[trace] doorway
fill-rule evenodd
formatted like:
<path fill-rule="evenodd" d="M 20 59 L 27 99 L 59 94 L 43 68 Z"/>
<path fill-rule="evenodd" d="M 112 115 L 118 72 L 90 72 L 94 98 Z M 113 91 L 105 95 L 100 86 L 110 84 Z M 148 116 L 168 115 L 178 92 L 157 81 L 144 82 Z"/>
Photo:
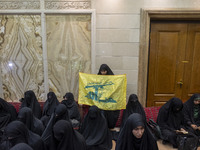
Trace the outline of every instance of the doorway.
<path fill-rule="evenodd" d="M 150 24 L 152 20 L 178 20 L 184 20 L 182 21 L 189 20 L 196 20 L 194 21 L 200 20 L 200 10 L 194 9 L 164 9 L 164 7 L 161 11 L 161 9 L 142 9 L 141 12 L 141 20 L 140 25 L 141 23 L 140 34 L 140 44 L 139 59 L 139 63 L 138 82 L 138 97 L 140 101 L 140 102 L 144 107 L 149 106 L 153 106 L 156 104 L 147 105 L 148 101 L 147 99 L 148 75 L 149 52 L 149 48 L 150 28 Z M 158 103 L 155 105 L 161 105 L 164 103 Z M 192 55 L 188 55 L 186 56 L 190 56 Z M 186 99 L 188 98 L 183 98 Z"/>
<path fill-rule="evenodd" d="M 200 59 L 200 23 L 197 21 L 151 21 L 149 56 L 148 74 L 147 99 L 147 106 L 161 106 L 173 97 L 179 97 L 184 103 L 193 93 L 200 93 L 200 72 L 198 68 L 200 68 L 199 57 Z"/>

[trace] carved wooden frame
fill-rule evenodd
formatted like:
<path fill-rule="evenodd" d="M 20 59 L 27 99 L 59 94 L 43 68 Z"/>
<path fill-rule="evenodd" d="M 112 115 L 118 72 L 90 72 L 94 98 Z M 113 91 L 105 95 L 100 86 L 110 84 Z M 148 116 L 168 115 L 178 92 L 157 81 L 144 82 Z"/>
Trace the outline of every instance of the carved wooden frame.
<path fill-rule="evenodd" d="M 150 23 L 151 19 L 158 20 L 172 20 L 176 19 L 183 20 L 200 20 L 200 9 L 168 9 L 165 8 L 161 9 L 141 9 L 140 22 L 140 36 L 139 61 L 138 80 L 138 97 L 140 101 L 143 106 L 146 106 L 147 96 L 147 89 L 148 67 L 149 47 L 149 41 Z"/>

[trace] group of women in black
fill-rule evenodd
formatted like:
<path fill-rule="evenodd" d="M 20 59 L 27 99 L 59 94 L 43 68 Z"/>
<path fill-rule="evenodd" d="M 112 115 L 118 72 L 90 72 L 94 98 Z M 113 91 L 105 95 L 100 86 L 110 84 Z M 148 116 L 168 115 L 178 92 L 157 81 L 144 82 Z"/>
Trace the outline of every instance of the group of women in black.
<path fill-rule="evenodd" d="M 64 96 L 64 100 L 60 103 L 57 98 L 54 92 L 50 92 L 48 93 L 46 102 L 44 104 L 43 110 L 42 112 L 41 107 L 33 91 L 26 91 L 22 100 L 21 98 L 21 106 L 18 113 L 13 105 L 0 98 L 0 150 L 5 150 L 16 149 L 21 150 L 25 149 L 26 150 L 30 149 L 35 150 L 57 150 L 66 149 L 70 147 L 73 150 L 86 148 L 85 140 L 81 134 L 74 130 L 75 126 L 79 127 L 80 121 L 80 115 L 77 104 L 74 99 L 73 94 L 69 92 Z"/>
<path fill-rule="evenodd" d="M 186 149 L 192 149 L 197 148 L 199 143 L 200 129 L 200 94 L 194 94 L 190 97 L 191 98 L 184 103 L 178 98 L 174 97 L 171 99 L 165 104 L 160 108 L 157 119 L 157 122 L 160 128 L 163 138 L 163 142 L 166 143 L 171 143 L 175 149 L 176 147 L 182 146 L 189 147 Z M 184 143 L 187 144 L 183 146 L 183 141 L 180 140 L 185 140 Z M 186 142 L 190 140 L 191 138 L 191 142 Z"/>
<path fill-rule="evenodd" d="M 91 106 L 88 111 L 88 112 L 82 121 L 80 120 L 79 128 L 77 131 L 75 127 L 72 120 L 80 119 L 80 114 L 76 103 L 76 106 L 71 113 L 74 118 L 70 118 L 70 112 L 65 104 L 68 99 L 64 100 L 60 103 L 53 92 L 48 93 L 48 98 L 44 105 L 41 118 L 37 118 L 34 114 L 34 112 L 31 106 L 36 106 L 30 101 L 31 105 L 23 106 L 23 102 L 18 114 L 13 106 L 2 99 L 0 99 L 1 113 L 0 117 L 1 121 L 1 141 L 0 150 L 15 150 L 13 149 L 21 150 L 67 150 L 65 149 L 74 150 L 110 150 L 112 147 L 112 136 L 108 126 L 108 123 L 104 115 L 104 112 L 96 106 Z M 147 127 L 144 110 L 138 100 L 136 94 L 130 95 L 126 110 L 124 110 L 123 123 L 118 139 L 117 138 L 116 150 L 152 150 L 158 149 L 156 142 Z M 68 93 L 64 96 L 70 95 L 72 98 L 72 93 Z M 71 108 L 73 107 L 71 102 L 70 104 Z M 24 101 L 27 100 L 25 96 Z M 39 108 L 36 108 L 37 111 Z M 75 125 L 77 125 L 76 121 Z"/>
<path fill-rule="evenodd" d="M 20 100 L 21 102 L 21 107 L 18 114 L 13 106 L 2 99 L 0 99 L 0 150 L 62 150 L 110 150 L 112 147 L 112 143 L 113 137 L 110 131 L 115 125 L 119 116 L 119 110 L 113 111 L 107 111 L 101 110 L 96 106 L 90 106 L 88 112 L 82 120 L 81 119 L 77 104 L 75 101 L 72 93 L 66 93 L 62 102 L 58 101 L 55 93 L 51 92 L 48 93 L 46 101 L 42 110 L 33 91 L 28 91 L 24 93 L 24 98 Z M 176 140 L 178 133 L 189 133 L 193 136 L 199 136 L 200 134 L 199 130 L 200 122 L 200 94 L 194 94 L 188 101 L 183 104 L 181 100 L 177 98 L 173 98 L 160 108 L 157 121 L 163 135 L 163 141 L 170 142 L 175 147 L 177 147 Z M 123 116 L 119 134 L 116 139 L 116 150 L 158 150 L 157 143 L 147 124 L 144 110 L 138 100 L 137 95 L 131 93 L 126 108 L 123 112 Z M 102 64 L 99 71 L 98 75 L 113 75 L 112 71 L 106 64 Z"/>
<path fill-rule="evenodd" d="M 101 110 L 96 106 L 90 106 L 88 112 L 82 120 L 81 119 L 79 110 L 72 93 L 66 93 L 62 102 L 58 101 L 55 93 L 51 92 L 48 93 L 46 101 L 42 110 L 33 91 L 28 91 L 24 93 L 24 98 L 20 99 L 21 103 L 21 107 L 18 114 L 13 106 L 2 99 L 0 99 L 0 138 L 0 150 L 53 150 L 110 150 L 112 147 L 112 140 L 113 138 L 110 129 L 115 127 L 115 125 L 119 116 L 119 110 L 113 111 L 107 111 Z M 123 123 L 118 137 L 116 140 L 116 150 L 154 150 L 158 149 L 156 142 L 147 127 L 145 115 L 144 111 L 138 100 L 136 95 L 132 94 L 129 98 L 128 104 L 123 116 Z M 102 64 L 99 70 L 99 75 L 114 75 L 111 70 L 106 64 Z"/>

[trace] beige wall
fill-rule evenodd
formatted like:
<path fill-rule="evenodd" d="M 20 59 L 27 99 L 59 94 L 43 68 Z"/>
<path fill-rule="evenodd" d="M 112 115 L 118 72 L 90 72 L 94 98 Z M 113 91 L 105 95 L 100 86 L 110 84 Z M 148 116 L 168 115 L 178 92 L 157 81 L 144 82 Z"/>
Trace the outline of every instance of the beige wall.
<path fill-rule="evenodd" d="M 130 94 L 138 92 L 138 71 L 139 57 L 140 21 L 140 10 L 143 9 L 156 8 L 154 9 L 171 8 L 175 8 L 179 9 L 184 8 L 190 8 L 200 9 L 200 0 L 137 0 L 139 1 L 133 0 L 92 0 L 91 8 L 96 10 L 96 71 L 101 63 L 107 63 L 113 70 L 114 74 L 127 74 L 127 99 Z M 144 99 L 139 101 L 145 101 Z"/>

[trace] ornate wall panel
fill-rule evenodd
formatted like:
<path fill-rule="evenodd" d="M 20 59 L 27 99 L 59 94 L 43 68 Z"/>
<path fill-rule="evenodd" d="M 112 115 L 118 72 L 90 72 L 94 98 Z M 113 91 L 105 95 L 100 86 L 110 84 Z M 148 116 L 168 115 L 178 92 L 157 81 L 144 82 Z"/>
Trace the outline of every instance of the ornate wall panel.
<path fill-rule="evenodd" d="M 91 71 L 91 24 L 91 14 L 87 15 L 46 15 L 47 33 L 47 49 L 48 67 L 49 87 L 50 91 L 54 91 L 60 100 L 66 92 L 70 92 L 74 93 L 76 99 L 78 95 L 78 77 L 80 72 L 90 73 Z"/>
<path fill-rule="evenodd" d="M 34 90 L 38 98 L 42 98 L 44 91 L 43 63 L 42 54 L 41 20 L 39 15 L 0 15 L 0 53 L 1 75 L 2 83 L 3 87 L 3 91 L 4 99 L 14 101 L 12 100 L 17 100 L 23 97 L 24 91 L 29 90 Z"/>
<path fill-rule="evenodd" d="M 63 96 L 66 92 L 72 92 L 77 99 L 78 95 L 78 71 L 89 73 L 91 72 L 91 22 L 92 14 L 89 10 L 91 7 L 91 0 L 10 0 L 1 0 L 0 3 L 0 97 L 8 101 L 17 101 L 22 98 L 26 90 L 33 90 L 39 100 L 43 101 L 46 100 L 46 96 L 49 91 L 54 91 L 61 101 Z M 59 10 L 59 15 L 55 14 L 55 10 Z M 74 9 L 79 10 L 74 13 Z M 81 10 L 85 9 L 84 14 Z M 67 10 L 73 10 L 71 11 L 65 11 Z"/>
<path fill-rule="evenodd" d="M 34 0 L 24 1 L 26 0 L 22 1 L 18 0 L 19 1 L 13 0 L 6 0 L 2 1 L 2 0 L 0 2 L 0 8 L 1 10 L 5 10 L 20 9 L 40 9 L 40 0 Z"/>

